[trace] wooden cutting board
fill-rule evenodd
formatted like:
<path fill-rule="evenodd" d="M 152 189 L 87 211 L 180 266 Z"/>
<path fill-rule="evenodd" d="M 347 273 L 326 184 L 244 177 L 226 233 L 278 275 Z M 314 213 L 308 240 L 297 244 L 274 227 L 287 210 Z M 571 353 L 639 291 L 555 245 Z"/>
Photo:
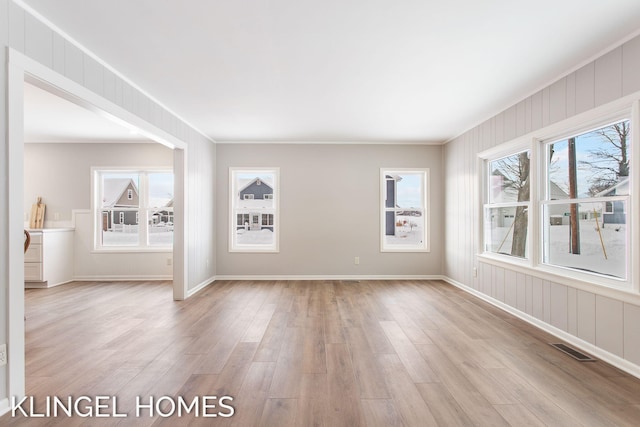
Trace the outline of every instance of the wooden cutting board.
<path fill-rule="evenodd" d="M 36 203 L 32 205 L 30 217 L 30 228 L 35 229 L 39 229 L 43 228 L 44 222 L 45 211 L 46 205 L 42 202 L 42 198 L 38 197 Z"/>

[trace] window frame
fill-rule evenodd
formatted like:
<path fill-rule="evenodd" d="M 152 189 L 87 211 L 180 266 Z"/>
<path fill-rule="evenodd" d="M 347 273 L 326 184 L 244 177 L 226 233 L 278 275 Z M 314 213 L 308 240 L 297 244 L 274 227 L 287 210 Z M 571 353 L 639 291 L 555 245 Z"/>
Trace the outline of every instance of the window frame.
<path fill-rule="evenodd" d="M 380 188 L 379 215 L 380 229 L 379 227 L 380 252 L 392 252 L 419 253 L 430 252 L 430 188 L 430 168 L 380 168 L 379 184 Z M 398 175 L 401 174 L 420 174 L 422 187 L 421 192 L 422 206 L 418 208 L 423 210 L 424 226 L 422 240 L 422 245 L 393 245 L 385 243 L 386 231 L 386 214 L 390 211 L 406 210 L 406 208 L 388 208 L 385 206 L 387 186 L 386 181 L 386 175 Z"/>
<path fill-rule="evenodd" d="M 92 253 L 152 253 L 156 252 L 167 253 L 173 252 L 173 245 L 148 244 L 150 213 L 158 207 L 150 206 L 148 175 L 160 173 L 174 174 L 173 168 L 163 167 L 91 167 L 91 188 L 92 194 L 91 215 L 93 219 L 93 244 Z M 138 189 L 138 208 L 122 208 L 121 211 L 136 211 L 136 224 L 140 226 L 142 218 L 145 226 L 138 229 L 138 245 L 102 245 L 102 213 L 103 209 L 101 204 L 102 194 L 102 178 L 103 174 L 140 174 L 140 185 Z M 175 176 L 174 178 L 174 198 L 175 196 Z"/>
<path fill-rule="evenodd" d="M 523 140 L 512 146 L 492 152 L 491 154 L 484 157 L 481 169 L 483 202 L 481 206 L 482 230 L 482 239 L 480 243 L 483 253 L 494 255 L 501 257 L 506 257 L 517 262 L 527 262 L 532 257 L 532 221 L 531 217 L 533 204 L 532 197 L 533 184 L 534 154 L 531 144 Z M 519 257 L 514 255 L 495 252 L 486 251 L 486 230 L 487 222 L 485 219 L 485 212 L 490 209 L 513 208 L 522 207 L 527 207 L 528 212 L 527 235 L 527 239 L 525 252 L 528 256 Z M 529 151 L 529 186 L 529 201 L 521 201 L 492 203 L 489 196 L 491 189 L 491 181 L 492 171 L 489 170 L 489 165 L 493 162 L 509 157 L 517 155 L 525 151 Z"/>
<path fill-rule="evenodd" d="M 229 167 L 229 183 L 228 187 L 229 191 L 228 202 L 229 207 L 228 238 L 228 251 L 234 253 L 279 253 L 280 209 L 280 167 Z M 274 180 L 272 188 L 271 198 L 265 198 L 262 200 L 273 200 L 273 206 L 270 208 L 256 208 L 249 212 L 238 212 L 235 202 L 236 200 L 235 194 L 239 194 L 241 188 L 238 184 L 236 177 L 239 174 L 254 174 L 258 175 L 269 174 L 273 174 Z M 273 224 L 264 226 L 273 228 L 273 244 L 238 244 L 236 240 L 238 227 L 237 223 L 238 215 L 249 215 L 249 228 L 252 224 L 253 216 L 256 212 L 260 215 L 257 225 L 263 228 L 262 221 L 262 216 L 266 214 L 272 214 L 274 219 Z M 254 198 L 248 199 L 243 196 L 242 200 L 257 200 Z M 260 179 L 257 185 L 261 185 L 264 181 Z"/>
<path fill-rule="evenodd" d="M 478 217 L 477 236 L 477 259 L 491 264 L 505 267 L 514 266 L 527 270 L 530 274 L 551 281 L 569 283 L 578 288 L 594 291 L 608 289 L 614 292 L 632 293 L 636 294 L 640 293 L 640 285 L 637 280 L 640 268 L 636 267 L 640 253 L 640 219 L 637 214 L 640 210 L 640 197 L 637 193 L 640 186 L 640 102 L 635 94 L 558 122 L 478 153 L 477 160 L 479 190 L 477 194 Z M 545 186 L 547 182 L 545 155 L 547 143 L 587 132 L 625 119 L 629 119 L 631 131 L 629 154 L 631 168 L 629 180 L 630 190 L 629 201 L 625 207 L 628 219 L 629 237 L 627 246 L 628 270 L 626 280 L 591 272 L 584 272 L 573 268 L 544 264 L 544 226 L 543 203 L 545 196 Z M 531 150 L 530 186 L 530 209 L 528 243 L 529 259 L 519 259 L 509 256 L 484 251 L 484 208 L 488 195 L 486 190 L 487 174 L 484 164 L 490 159 L 510 153 L 514 153 L 524 148 Z M 620 197 L 606 197 L 613 202 Z M 550 201 L 555 204 L 568 201 Z"/>

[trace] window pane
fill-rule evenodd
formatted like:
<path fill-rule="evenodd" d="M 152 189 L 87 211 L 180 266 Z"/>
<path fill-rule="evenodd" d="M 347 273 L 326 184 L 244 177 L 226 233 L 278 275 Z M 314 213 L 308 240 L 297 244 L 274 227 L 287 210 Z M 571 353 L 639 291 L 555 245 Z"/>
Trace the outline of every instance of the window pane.
<path fill-rule="evenodd" d="M 125 208 L 136 208 L 140 206 L 139 193 L 138 195 L 139 183 L 139 175 L 134 173 L 106 173 L 102 175 L 102 193 L 101 208 L 112 208 L 116 207 Z"/>
<path fill-rule="evenodd" d="M 524 151 L 513 155 L 489 162 L 489 173 L 490 177 L 489 190 L 489 203 L 503 203 L 522 202 L 529 201 L 529 178 L 530 160 L 529 151 Z"/>
<path fill-rule="evenodd" d="M 232 207 L 236 220 L 232 227 L 232 240 L 231 244 L 232 250 L 250 250 L 269 251 L 277 249 L 275 222 L 276 217 L 277 181 L 277 170 L 234 170 L 231 179 L 231 199 Z"/>
<path fill-rule="evenodd" d="M 174 177 L 173 173 L 148 173 L 149 190 L 149 201 L 148 242 L 150 246 L 170 246 L 173 244 L 174 226 Z"/>
<path fill-rule="evenodd" d="M 557 141 L 547 145 L 547 167 L 549 180 L 547 184 L 547 200 L 555 200 L 623 195 L 629 195 L 630 151 L 631 142 L 629 121 L 622 121 L 617 123 L 569 138 Z"/>
<path fill-rule="evenodd" d="M 381 251 L 424 251 L 428 250 L 426 214 L 427 214 L 426 186 L 428 177 L 428 169 L 404 170 L 393 170 L 381 170 L 380 182 L 381 198 Z"/>
<path fill-rule="evenodd" d="M 612 201 L 611 206 L 612 212 L 607 212 L 606 203 L 591 203 L 548 205 L 544 205 L 544 262 L 551 265 L 566 267 L 626 279 L 627 262 L 626 257 L 628 250 L 627 234 L 626 201 Z"/>
<path fill-rule="evenodd" d="M 139 228 L 138 221 L 139 211 L 135 210 L 120 208 L 104 209 L 101 212 L 101 242 L 103 246 L 135 246 L 139 245 Z"/>
<path fill-rule="evenodd" d="M 386 223 L 387 228 L 384 237 L 385 245 L 400 246 L 400 245 L 415 246 L 423 246 L 425 233 L 424 229 L 425 225 L 423 211 L 420 209 L 409 209 L 405 210 L 395 210 L 386 212 L 387 218 L 391 220 Z"/>
<path fill-rule="evenodd" d="M 527 244 L 528 232 L 528 212 L 527 208 L 523 206 L 511 207 L 489 208 L 485 209 L 485 251 L 495 253 L 510 255 L 522 258 L 528 258 Z"/>

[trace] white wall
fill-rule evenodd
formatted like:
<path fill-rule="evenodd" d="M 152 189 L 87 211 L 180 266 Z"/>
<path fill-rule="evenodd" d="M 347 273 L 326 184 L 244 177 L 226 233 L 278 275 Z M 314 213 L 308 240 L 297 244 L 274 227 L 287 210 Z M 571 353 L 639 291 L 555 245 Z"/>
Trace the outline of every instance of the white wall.
<path fill-rule="evenodd" d="M 477 153 L 630 94 L 640 90 L 640 37 L 636 37 L 564 77 L 450 142 L 443 148 L 446 172 L 445 207 L 445 254 L 444 273 L 452 280 L 558 334 L 608 358 L 626 369 L 640 376 L 640 298 L 619 292 L 578 289 L 568 281 L 559 280 L 552 282 L 532 274 L 526 274 L 515 267 L 488 264 L 477 258 L 479 217 Z M 477 277 L 473 276 L 473 267 L 479 268 Z M 638 253 L 633 261 L 638 263 Z M 636 189 L 634 196 L 640 197 Z"/>
<path fill-rule="evenodd" d="M 173 150 L 156 143 L 27 143 L 24 147 L 25 176 L 24 193 L 24 211 L 28 214 L 37 196 L 42 196 L 46 205 L 45 225 L 54 225 L 54 214 L 58 212 L 61 223 L 71 221 L 73 209 L 91 209 L 91 167 L 162 167 L 173 168 Z"/>
<path fill-rule="evenodd" d="M 217 144 L 217 273 L 218 277 L 233 276 L 339 276 L 370 277 L 437 276 L 441 274 L 442 254 L 442 150 L 440 146 L 413 145 L 336 144 L 332 145 L 296 144 L 230 144 Z M 229 167 L 280 167 L 280 253 L 274 254 L 229 253 L 228 248 L 229 206 Z M 381 167 L 394 168 L 430 168 L 431 253 L 380 253 L 380 171 Z M 354 265 L 355 256 L 360 257 L 360 265 Z"/>
<path fill-rule="evenodd" d="M 91 205 L 91 167 L 173 167 L 173 151 L 157 143 L 75 143 L 71 144 L 57 143 L 29 143 L 24 146 L 25 176 L 25 193 L 24 210 L 27 215 L 33 202 L 41 195 L 46 206 L 45 219 L 45 227 L 70 226 L 75 228 L 74 237 L 75 247 L 74 278 L 78 280 L 136 280 L 170 279 L 172 275 L 172 268 L 166 261 L 172 257 L 171 250 L 160 253 L 147 252 L 139 253 L 93 253 L 93 221 L 90 213 Z M 59 220 L 54 219 L 55 213 L 59 214 Z"/>

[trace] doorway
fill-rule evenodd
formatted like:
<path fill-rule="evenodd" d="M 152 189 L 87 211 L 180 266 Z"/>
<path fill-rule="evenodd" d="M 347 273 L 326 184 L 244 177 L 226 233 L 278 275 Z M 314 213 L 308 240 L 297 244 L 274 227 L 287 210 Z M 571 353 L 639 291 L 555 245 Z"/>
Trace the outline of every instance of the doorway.
<path fill-rule="evenodd" d="M 24 83 L 28 82 L 124 126 L 133 126 L 148 138 L 173 150 L 173 161 L 175 197 L 173 204 L 175 215 L 173 225 L 175 232 L 173 250 L 173 295 L 176 300 L 184 299 L 187 294 L 186 289 L 187 283 L 185 269 L 185 246 L 184 195 L 186 168 L 186 143 L 154 126 L 121 107 L 16 51 L 9 48 L 8 53 L 8 175 L 10 184 L 8 194 L 9 216 L 9 289 L 7 294 L 8 318 L 8 395 L 20 397 L 25 395 L 25 364 L 24 353 L 25 349 L 24 310 L 24 255 L 23 251 L 24 199 Z"/>

